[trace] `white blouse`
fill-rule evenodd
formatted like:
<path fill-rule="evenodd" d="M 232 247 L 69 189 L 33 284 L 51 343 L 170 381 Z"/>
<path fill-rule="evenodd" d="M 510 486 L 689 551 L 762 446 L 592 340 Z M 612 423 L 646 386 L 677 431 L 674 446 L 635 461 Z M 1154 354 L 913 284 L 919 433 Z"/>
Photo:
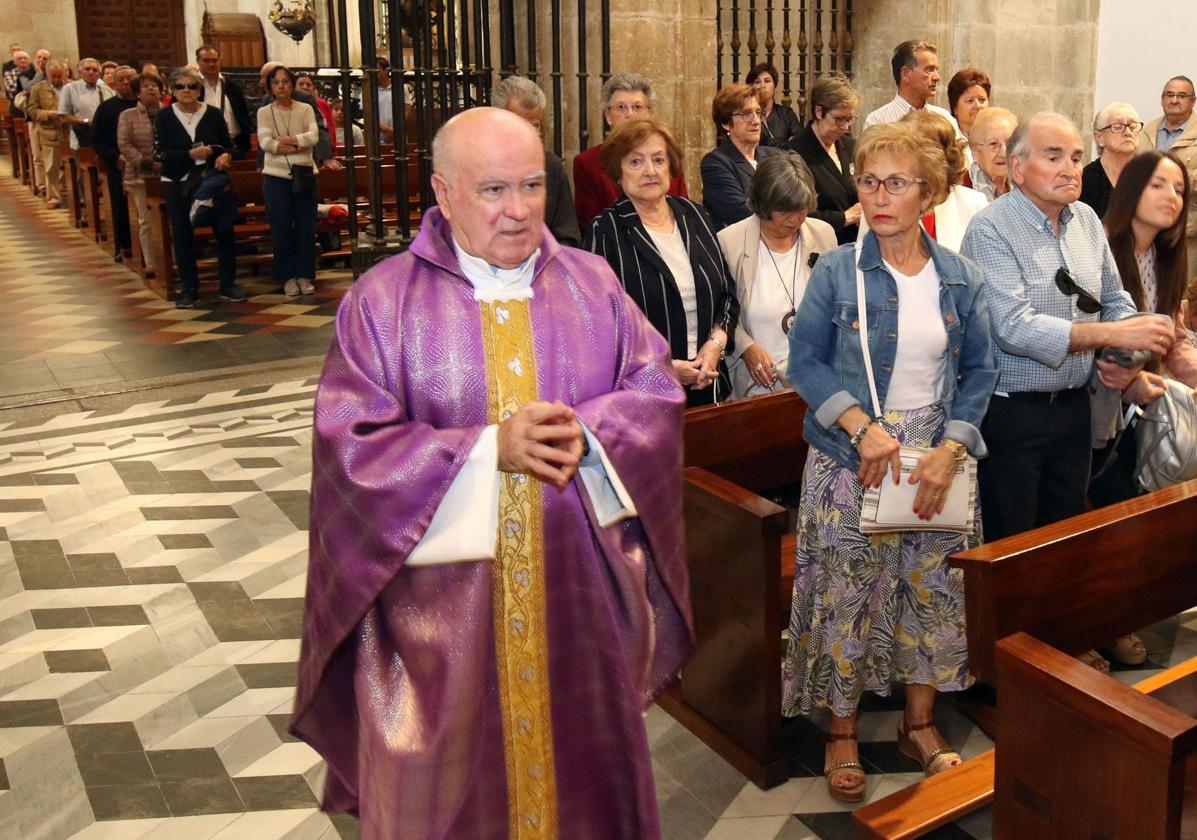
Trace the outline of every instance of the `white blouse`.
<path fill-rule="evenodd" d="M 947 335 L 940 306 L 940 280 L 932 260 L 928 259 L 926 265 L 914 277 L 903 274 L 887 262 L 883 263 L 894 279 L 898 293 L 898 339 L 893 371 L 885 401 L 886 410 L 911 410 L 931 405 L 939 399 L 947 347 Z"/>
<path fill-rule="evenodd" d="M 675 222 L 673 232 L 663 233 L 646 228 L 653 242 L 673 277 L 681 297 L 686 320 L 687 338 L 687 359 L 694 359 L 697 355 L 698 306 L 694 275 L 689 256 L 679 228 Z"/>

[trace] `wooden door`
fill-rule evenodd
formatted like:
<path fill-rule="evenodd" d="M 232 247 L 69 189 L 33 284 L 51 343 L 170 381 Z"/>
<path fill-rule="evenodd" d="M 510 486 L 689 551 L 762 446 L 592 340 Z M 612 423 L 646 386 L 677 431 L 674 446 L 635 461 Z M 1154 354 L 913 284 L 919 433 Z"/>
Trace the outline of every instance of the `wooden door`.
<path fill-rule="evenodd" d="M 93 57 L 101 61 L 110 59 L 139 68 L 146 62 L 156 63 L 163 71 L 186 63 L 183 0 L 82 0 L 75 5 L 81 57 Z"/>

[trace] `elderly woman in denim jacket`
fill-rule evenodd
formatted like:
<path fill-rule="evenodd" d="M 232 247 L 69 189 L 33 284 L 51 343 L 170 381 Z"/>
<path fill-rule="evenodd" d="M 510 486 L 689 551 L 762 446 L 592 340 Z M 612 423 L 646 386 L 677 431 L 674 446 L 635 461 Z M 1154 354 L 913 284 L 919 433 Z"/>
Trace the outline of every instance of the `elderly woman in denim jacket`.
<path fill-rule="evenodd" d="M 839 800 L 858 801 L 864 797 L 865 775 L 857 754 L 855 714 L 863 690 L 888 696 L 894 683 L 905 684 L 906 712 L 898 728 L 899 747 L 932 775 L 961 762 L 933 725 L 932 715 L 936 692 L 962 690 L 971 683 L 967 663 L 962 580 L 945 562 L 948 555 L 980 542 L 980 511 L 971 535 L 930 530 L 866 536 L 859 528 L 863 489 L 899 478 L 899 445 L 931 447 L 908 480 L 919 485 L 913 509 L 924 520 L 941 511 L 959 457 L 987 454 L 979 429 L 998 377 L 979 267 L 931 240 L 919 220 L 947 191 L 944 152 L 908 124 L 879 125 L 865 132 L 856 148 L 855 179 L 869 231 L 861 244 L 859 263 L 865 278 L 868 342 L 884 417 L 874 417 L 859 339 L 855 247 L 846 245 L 819 259 L 790 334 L 789 379 L 809 406 L 803 431 L 810 445 L 800 505 L 793 607 L 785 665 L 784 714 L 795 716 L 826 706 L 832 714 L 824 764 L 830 794 Z"/>

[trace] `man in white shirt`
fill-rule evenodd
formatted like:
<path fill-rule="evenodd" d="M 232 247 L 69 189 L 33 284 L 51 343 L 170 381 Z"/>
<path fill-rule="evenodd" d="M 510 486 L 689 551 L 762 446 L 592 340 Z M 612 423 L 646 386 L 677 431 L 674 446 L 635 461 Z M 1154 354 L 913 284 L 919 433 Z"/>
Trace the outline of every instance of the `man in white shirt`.
<path fill-rule="evenodd" d="M 947 118 L 961 135 L 955 120 L 947 110 L 928 103 L 935 97 L 940 79 L 937 50 L 936 46 L 924 40 L 910 40 L 900 44 L 895 48 L 891 62 L 893 77 L 897 86 L 897 92 L 893 100 L 870 113 L 863 124 L 865 129 L 877 124 L 899 122 L 909 111 L 926 108 Z"/>
<path fill-rule="evenodd" d="M 101 68 L 100 62 L 93 58 L 84 58 L 79 63 L 77 68 L 80 78 L 65 85 L 59 96 L 59 112 L 62 116 L 60 123 L 71 128 L 70 147 L 77 150 L 80 145 L 90 146 L 90 122 L 96 110 L 103 101 L 115 95 L 113 90 L 100 82 Z"/>
<path fill-rule="evenodd" d="M 203 82 L 198 99 L 222 111 L 234 146 L 232 153 L 234 159 L 243 158 L 250 148 L 250 138 L 253 132 L 251 119 L 243 91 L 235 81 L 227 79 L 221 74 L 221 53 L 217 47 L 205 44 L 196 50 L 195 57 Z"/>

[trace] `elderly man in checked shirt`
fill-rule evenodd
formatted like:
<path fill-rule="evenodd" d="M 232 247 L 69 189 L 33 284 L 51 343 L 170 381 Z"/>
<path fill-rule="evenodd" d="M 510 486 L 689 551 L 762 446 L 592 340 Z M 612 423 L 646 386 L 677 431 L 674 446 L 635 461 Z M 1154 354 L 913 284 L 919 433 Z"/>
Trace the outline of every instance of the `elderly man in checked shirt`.
<path fill-rule="evenodd" d="M 1018 127 L 1011 139 L 1008 167 L 1014 188 L 974 217 L 965 235 L 960 252 L 983 267 L 1000 377 L 981 431 L 991 454 L 981 463 L 979 476 L 985 540 L 992 541 L 1082 513 L 1090 468 L 1090 403 L 1088 387 L 1096 376 L 1107 387 L 1123 391 L 1124 401 L 1147 402 L 1162 394 L 1162 381 L 1138 368 L 1125 368 L 1095 359 L 1094 350 L 1108 346 L 1164 354 L 1174 340 L 1172 326 L 1154 317 L 1130 317 L 1137 312 L 1122 284 L 1099 219 L 1079 198 L 1083 143 L 1077 128 L 1063 115 L 1042 112 Z"/>

